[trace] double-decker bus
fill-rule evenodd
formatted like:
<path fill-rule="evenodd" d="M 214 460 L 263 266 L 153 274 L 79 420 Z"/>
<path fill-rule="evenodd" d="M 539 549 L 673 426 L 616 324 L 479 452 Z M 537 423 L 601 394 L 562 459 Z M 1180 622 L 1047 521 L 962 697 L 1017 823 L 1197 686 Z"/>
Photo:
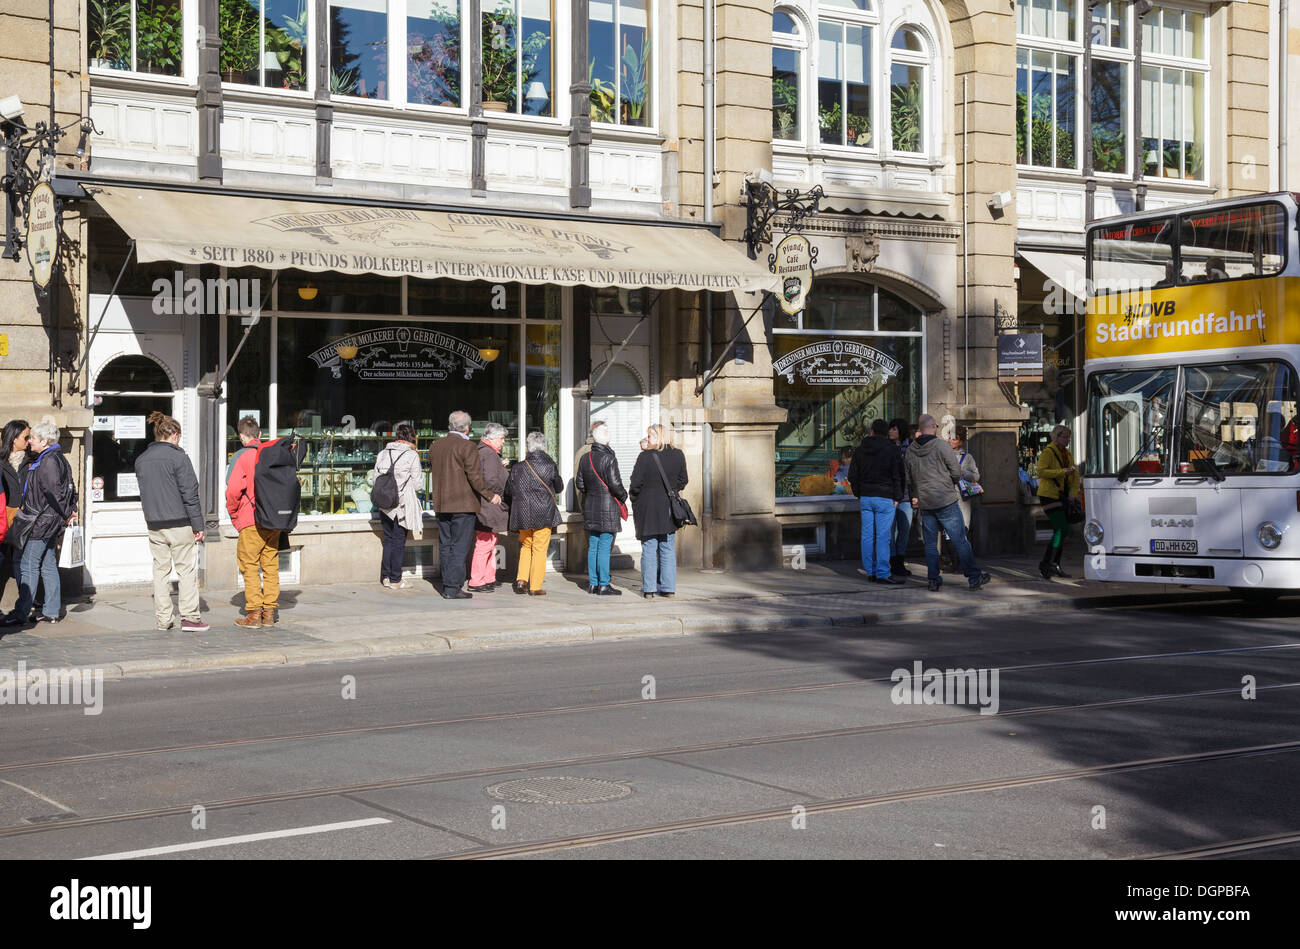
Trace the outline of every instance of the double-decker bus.
<path fill-rule="evenodd" d="M 1278 193 L 1113 217 L 1087 230 L 1088 295 L 1085 353 L 1087 404 L 1086 458 L 1083 470 L 1088 579 L 1228 586 L 1244 594 L 1265 597 L 1300 586 L 1300 448 L 1297 437 L 1297 369 L 1300 365 L 1300 262 L 1296 194 Z"/>

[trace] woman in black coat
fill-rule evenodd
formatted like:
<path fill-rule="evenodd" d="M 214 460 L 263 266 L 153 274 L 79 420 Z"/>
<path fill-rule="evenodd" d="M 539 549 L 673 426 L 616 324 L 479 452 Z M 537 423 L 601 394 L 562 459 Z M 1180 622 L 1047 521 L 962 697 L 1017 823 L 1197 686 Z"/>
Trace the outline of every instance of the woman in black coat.
<path fill-rule="evenodd" d="M 28 423 L 23 420 L 13 420 L 6 424 L 0 437 L 0 490 L 6 499 L 0 514 L 10 523 L 23 502 L 23 485 L 29 459 L 27 450 L 30 431 Z M 12 576 L 17 586 L 19 582 L 19 557 L 21 552 L 7 545 L 0 544 L 0 600 L 4 595 L 7 579 Z"/>
<path fill-rule="evenodd" d="M 562 523 L 554 495 L 563 490 L 563 483 L 556 464 L 544 450 L 545 438 L 541 432 L 529 432 L 526 439 L 527 454 L 524 460 L 511 466 L 504 495 L 509 507 L 508 529 L 519 531 L 521 544 L 519 566 L 513 589 L 518 594 L 544 595 L 543 584 L 547 552 L 552 531 Z"/>
<path fill-rule="evenodd" d="M 665 481 L 676 491 L 683 489 L 688 482 L 685 455 L 672 445 L 672 429 L 666 425 L 650 425 L 647 434 L 648 448 L 642 451 L 635 464 L 629 485 L 636 535 L 642 543 L 641 571 L 643 597 L 650 598 L 656 595 L 671 597 L 675 594 L 676 572 L 674 541 L 676 529 Z"/>
<path fill-rule="evenodd" d="M 579 460 L 574 485 L 583 495 L 584 524 L 589 534 L 588 547 L 589 593 L 600 595 L 621 595 L 621 591 L 611 586 L 610 559 L 614 535 L 619 532 L 624 515 L 622 508 L 628 494 L 621 481 L 617 458 L 609 443 L 609 430 L 605 422 L 595 422 L 592 427 L 593 444 L 590 451 Z"/>

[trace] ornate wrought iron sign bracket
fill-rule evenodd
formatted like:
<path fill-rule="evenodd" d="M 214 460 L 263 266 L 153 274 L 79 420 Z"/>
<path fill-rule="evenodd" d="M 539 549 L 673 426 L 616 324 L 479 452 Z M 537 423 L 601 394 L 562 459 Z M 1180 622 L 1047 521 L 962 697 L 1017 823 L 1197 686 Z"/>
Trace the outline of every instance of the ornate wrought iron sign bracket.
<path fill-rule="evenodd" d="M 746 182 L 742 197 L 746 211 L 746 228 L 744 236 L 750 258 L 757 259 L 759 246 L 772 243 L 772 221 L 779 214 L 788 214 L 787 233 L 800 231 L 806 218 L 820 212 L 820 201 L 825 196 L 822 188 L 819 184 L 805 193 L 793 188 L 780 193 L 770 182 L 759 180 Z"/>

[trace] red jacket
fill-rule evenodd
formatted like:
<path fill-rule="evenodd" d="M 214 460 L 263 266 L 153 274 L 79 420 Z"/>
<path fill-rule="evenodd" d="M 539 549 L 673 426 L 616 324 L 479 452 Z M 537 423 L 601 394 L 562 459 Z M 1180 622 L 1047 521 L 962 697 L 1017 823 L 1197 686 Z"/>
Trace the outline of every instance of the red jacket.
<path fill-rule="evenodd" d="M 261 450 L 277 440 L 272 440 L 258 444 L 254 450 L 242 453 L 237 460 L 226 487 L 226 506 L 236 530 L 241 530 L 254 525 L 255 501 L 254 478 L 255 466 Z"/>
<path fill-rule="evenodd" d="M 2 487 L 0 487 L 0 542 L 2 542 L 7 534 L 8 524 L 8 519 L 6 509 L 6 496 Z"/>

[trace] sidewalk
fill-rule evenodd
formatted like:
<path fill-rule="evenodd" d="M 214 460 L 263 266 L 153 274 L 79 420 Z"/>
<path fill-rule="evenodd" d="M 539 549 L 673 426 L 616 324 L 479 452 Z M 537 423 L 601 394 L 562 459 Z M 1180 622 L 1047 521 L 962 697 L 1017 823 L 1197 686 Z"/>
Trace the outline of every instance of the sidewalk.
<path fill-rule="evenodd" d="M 508 584 L 467 601 L 444 601 L 430 581 L 415 581 L 413 590 L 390 592 L 374 581 L 283 588 L 277 627 L 245 631 L 232 624 L 242 613 L 243 593 L 203 596 L 202 611 L 212 630 L 199 635 L 170 632 L 156 631 L 150 588 L 146 585 L 109 589 L 68 602 L 63 623 L 0 629 L 0 669 L 14 669 L 20 660 L 30 668 L 96 667 L 115 677 L 340 659 L 439 653 L 535 643 L 591 642 L 616 637 L 738 633 L 831 624 L 862 625 L 920 620 L 929 617 L 1029 611 L 1213 597 L 1218 593 L 1162 584 L 1105 584 L 1078 579 L 1047 582 L 1038 577 L 1034 557 L 985 560 L 994 581 L 979 591 L 968 591 L 964 577 L 946 574 L 942 592 L 927 591 L 924 564 L 909 560 L 913 578 L 903 587 L 869 584 L 852 561 L 810 562 L 805 570 L 781 569 L 740 574 L 679 568 L 677 594 L 673 599 L 642 599 L 636 571 L 614 571 L 613 583 L 624 595 L 598 598 L 586 593 L 586 577 L 547 574 L 545 599 L 515 595 Z M 1066 570 L 1077 579 L 1083 575 L 1081 558 L 1067 559 Z M 3 607 L 12 607 L 12 584 Z"/>

